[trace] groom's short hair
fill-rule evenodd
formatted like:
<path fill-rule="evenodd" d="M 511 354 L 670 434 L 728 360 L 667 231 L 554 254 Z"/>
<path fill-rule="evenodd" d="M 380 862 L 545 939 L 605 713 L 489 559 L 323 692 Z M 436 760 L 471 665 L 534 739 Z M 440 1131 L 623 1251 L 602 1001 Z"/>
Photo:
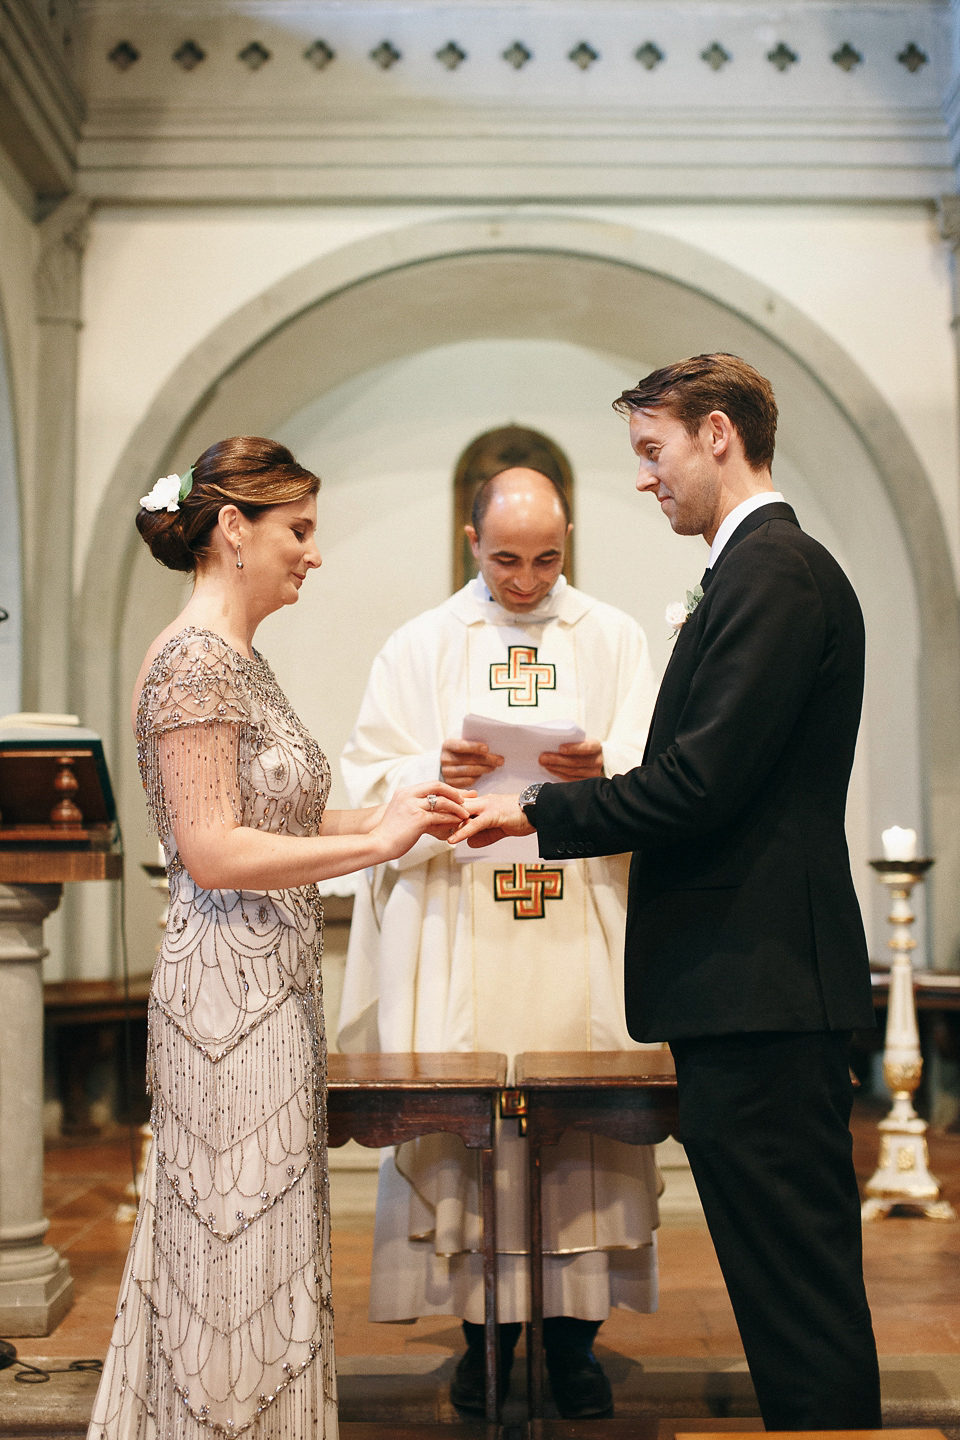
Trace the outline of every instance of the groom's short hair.
<path fill-rule="evenodd" d="M 736 429 L 743 443 L 745 459 L 752 469 L 759 471 L 771 467 L 773 459 L 778 412 L 773 390 L 769 381 L 740 357 L 725 352 L 695 356 L 654 371 L 612 403 L 614 409 L 627 416 L 634 411 L 664 407 L 680 421 L 692 436 L 697 434 L 704 419 L 715 410 L 726 414 Z"/>

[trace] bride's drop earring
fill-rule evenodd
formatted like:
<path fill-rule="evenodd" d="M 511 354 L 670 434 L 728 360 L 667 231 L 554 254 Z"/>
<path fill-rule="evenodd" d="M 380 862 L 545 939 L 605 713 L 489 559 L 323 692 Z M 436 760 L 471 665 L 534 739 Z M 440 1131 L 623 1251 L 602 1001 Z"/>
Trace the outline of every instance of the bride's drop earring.
<path fill-rule="evenodd" d="M 238 543 L 236 554 L 237 555 L 236 562 L 236 568 L 241 571 L 244 568 L 241 556 L 241 545 Z"/>

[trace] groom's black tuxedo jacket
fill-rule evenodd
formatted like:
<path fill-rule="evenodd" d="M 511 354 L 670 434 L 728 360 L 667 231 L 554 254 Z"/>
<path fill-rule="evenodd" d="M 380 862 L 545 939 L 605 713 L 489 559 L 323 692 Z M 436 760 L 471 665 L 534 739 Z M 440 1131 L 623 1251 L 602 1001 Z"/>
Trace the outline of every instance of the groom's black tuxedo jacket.
<path fill-rule="evenodd" d="M 646 1041 L 763 1030 L 801 1031 L 869 1027 L 874 1023 L 865 939 L 851 874 L 844 829 L 845 802 L 862 704 L 864 635 L 860 606 L 850 583 L 830 553 L 800 529 L 791 506 L 776 501 L 751 513 L 736 530 L 705 579 L 705 596 L 680 631 L 659 692 L 643 764 L 624 776 L 544 786 L 534 811 L 543 859 L 633 852 L 625 945 L 625 993 L 628 1028 L 635 1039 Z"/>

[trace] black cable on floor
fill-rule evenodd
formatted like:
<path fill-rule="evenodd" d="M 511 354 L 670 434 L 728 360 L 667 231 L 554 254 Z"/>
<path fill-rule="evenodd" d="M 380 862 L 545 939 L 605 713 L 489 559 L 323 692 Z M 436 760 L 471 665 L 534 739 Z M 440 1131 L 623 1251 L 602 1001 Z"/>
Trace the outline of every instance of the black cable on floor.
<path fill-rule="evenodd" d="M 48 1382 L 52 1375 L 82 1372 L 102 1373 L 103 1361 L 99 1359 L 79 1359 L 72 1361 L 67 1367 L 54 1367 L 42 1368 L 20 1359 L 14 1346 L 8 1341 L 0 1340 L 0 1370 L 15 1366 L 19 1367 L 13 1379 L 22 1384 L 38 1384 Z"/>

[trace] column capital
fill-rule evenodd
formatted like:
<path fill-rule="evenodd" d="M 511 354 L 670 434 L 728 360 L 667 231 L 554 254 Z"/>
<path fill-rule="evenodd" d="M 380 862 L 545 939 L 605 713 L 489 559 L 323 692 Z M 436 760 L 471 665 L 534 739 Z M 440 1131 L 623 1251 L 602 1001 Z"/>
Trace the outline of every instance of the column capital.
<path fill-rule="evenodd" d="M 81 321 L 81 263 L 89 232 L 90 200 L 71 194 L 39 225 L 40 249 L 35 271 L 35 301 L 37 322 L 67 323 L 79 328 Z"/>
<path fill-rule="evenodd" d="M 40 926 L 47 917 L 59 907 L 64 887 L 60 884 L 22 884 L 14 885 L 0 884 L 0 927 L 11 923 Z M 0 960 L 13 957 L 6 955 L 2 939 L 0 939 Z"/>

